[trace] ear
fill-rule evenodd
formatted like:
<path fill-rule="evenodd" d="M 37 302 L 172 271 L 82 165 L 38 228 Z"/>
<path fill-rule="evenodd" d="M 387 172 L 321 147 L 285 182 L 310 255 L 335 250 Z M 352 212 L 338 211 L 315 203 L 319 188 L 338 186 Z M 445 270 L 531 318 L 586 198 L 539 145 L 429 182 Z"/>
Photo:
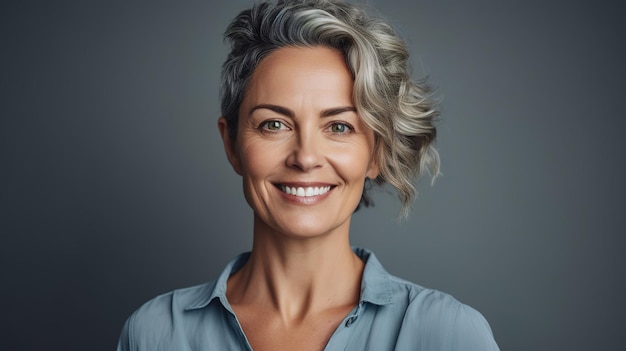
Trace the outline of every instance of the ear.
<path fill-rule="evenodd" d="M 372 159 L 371 160 L 366 173 L 366 177 L 372 180 L 374 180 L 379 174 L 379 168 L 377 160 L 377 155 L 373 155 Z"/>
<path fill-rule="evenodd" d="M 223 117 L 218 118 L 218 128 L 222 138 L 224 146 L 225 151 L 229 162 L 237 174 L 242 175 L 241 164 L 237 151 L 236 152 L 235 140 L 231 137 L 226 119 Z"/>
<path fill-rule="evenodd" d="M 374 151 L 372 154 L 366 173 L 366 177 L 372 180 L 373 180 L 380 174 L 379 161 L 377 161 L 381 158 L 382 148 L 378 142 L 376 142 L 374 147 Z"/>

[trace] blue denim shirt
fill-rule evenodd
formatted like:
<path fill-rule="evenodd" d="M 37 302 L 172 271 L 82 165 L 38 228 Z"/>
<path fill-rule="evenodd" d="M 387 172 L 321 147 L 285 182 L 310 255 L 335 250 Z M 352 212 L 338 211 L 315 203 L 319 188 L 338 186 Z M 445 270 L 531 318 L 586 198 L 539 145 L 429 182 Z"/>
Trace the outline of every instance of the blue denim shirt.
<path fill-rule="evenodd" d="M 393 276 L 386 272 L 372 252 L 362 249 L 354 249 L 355 253 L 365 262 L 362 283 L 360 302 L 346 317 L 333 333 L 324 350 L 370 350 L 374 351 L 395 350 L 429 351 L 442 350 L 457 350 L 482 351 L 499 350 L 488 323 L 479 312 L 459 302 L 447 294 L 420 286 Z M 147 302 L 131 315 L 124 325 L 117 347 L 117 351 L 138 350 L 146 351 L 169 350 L 185 351 L 198 350 L 252 350 L 226 296 L 227 279 L 247 261 L 249 253 L 239 256 L 228 264 L 217 280 L 202 285 L 174 291 L 157 297 Z"/>

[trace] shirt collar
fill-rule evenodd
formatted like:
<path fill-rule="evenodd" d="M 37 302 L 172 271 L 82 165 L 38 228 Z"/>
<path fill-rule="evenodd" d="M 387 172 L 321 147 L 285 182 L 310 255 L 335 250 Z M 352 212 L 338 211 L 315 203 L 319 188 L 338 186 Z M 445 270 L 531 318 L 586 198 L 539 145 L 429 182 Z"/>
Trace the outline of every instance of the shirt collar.
<path fill-rule="evenodd" d="M 229 262 L 225 268 L 216 280 L 208 284 L 207 291 L 199 296 L 196 300 L 185 308 L 185 311 L 198 309 L 206 307 L 213 299 L 219 299 L 224 306 L 230 311 L 233 312 L 227 300 L 226 295 L 227 281 L 231 274 L 235 273 L 238 270 L 246 263 L 250 255 L 250 251 L 239 255 Z"/>
<path fill-rule="evenodd" d="M 366 302 L 378 305 L 384 305 L 392 303 L 393 299 L 391 284 L 390 280 L 391 276 L 383 267 L 374 254 L 374 253 L 366 249 L 360 248 L 353 248 L 354 253 L 365 262 L 365 266 L 361 284 L 361 302 Z"/>
<path fill-rule="evenodd" d="M 360 302 L 366 302 L 378 305 L 384 305 L 393 303 L 393 297 L 391 289 L 390 275 L 386 271 L 376 257 L 373 252 L 366 249 L 353 247 L 353 250 L 357 256 L 363 260 L 365 264 L 361 285 L 361 295 Z M 226 309 L 232 312 L 232 308 L 228 302 L 226 296 L 227 281 L 229 276 L 241 268 L 247 261 L 250 255 L 250 251 L 239 255 L 228 264 L 216 280 L 208 285 L 201 296 L 185 308 L 186 311 L 198 309 L 206 307 L 213 299 L 219 299 Z"/>

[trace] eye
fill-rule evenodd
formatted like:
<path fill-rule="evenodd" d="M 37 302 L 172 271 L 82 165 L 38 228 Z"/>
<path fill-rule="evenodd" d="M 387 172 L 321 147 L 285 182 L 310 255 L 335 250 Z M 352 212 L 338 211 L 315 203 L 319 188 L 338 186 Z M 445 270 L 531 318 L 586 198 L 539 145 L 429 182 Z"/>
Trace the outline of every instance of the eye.
<path fill-rule="evenodd" d="M 259 128 L 270 131 L 278 131 L 286 128 L 284 124 L 282 122 L 275 120 L 269 120 L 271 121 L 266 121 L 261 124 Z"/>
<path fill-rule="evenodd" d="M 342 134 L 349 133 L 353 131 L 353 129 L 349 124 L 340 122 L 334 122 L 329 126 L 329 131 L 336 134 Z"/>

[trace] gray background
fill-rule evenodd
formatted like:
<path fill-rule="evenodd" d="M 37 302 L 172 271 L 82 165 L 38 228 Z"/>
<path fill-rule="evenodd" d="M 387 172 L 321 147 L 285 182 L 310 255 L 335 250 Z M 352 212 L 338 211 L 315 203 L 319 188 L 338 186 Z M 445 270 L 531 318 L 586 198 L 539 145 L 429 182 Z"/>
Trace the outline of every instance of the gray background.
<path fill-rule="evenodd" d="M 227 51 L 220 37 L 230 19 L 251 2 L 231 0 L 226 6 L 203 1 L 174 2 L 78 1 L 3 2 L 0 6 L 1 50 L 0 193 L 1 349 L 60 350 L 113 350 L 125 317 L 154 295 L 211 280 L 235 254 L 250 248 L 251 214 L 243 198 L 239 179 L 226 163 L 217 131 L 219 70 Z M 438 143 L 445 173 L 432 188 L 424 181 L 410 221 L 400 224 L 393 220 L 399 206 L 388 190 L 375 192 L 376 207 L 355 214 L 352 236 L 353 244 L 373 249 L 390 272 L 429 287 L 443 290 L 481 311 L 489 321 L 502 350 L 622 350 L 625 282 L 624 235 L 624 132 L 625 32 L 620 10 L 596 1 L 370 1 L 395 24 L 410 46 L 417 76 L 428 75 L 443 97 L 444 111 Z"/>

